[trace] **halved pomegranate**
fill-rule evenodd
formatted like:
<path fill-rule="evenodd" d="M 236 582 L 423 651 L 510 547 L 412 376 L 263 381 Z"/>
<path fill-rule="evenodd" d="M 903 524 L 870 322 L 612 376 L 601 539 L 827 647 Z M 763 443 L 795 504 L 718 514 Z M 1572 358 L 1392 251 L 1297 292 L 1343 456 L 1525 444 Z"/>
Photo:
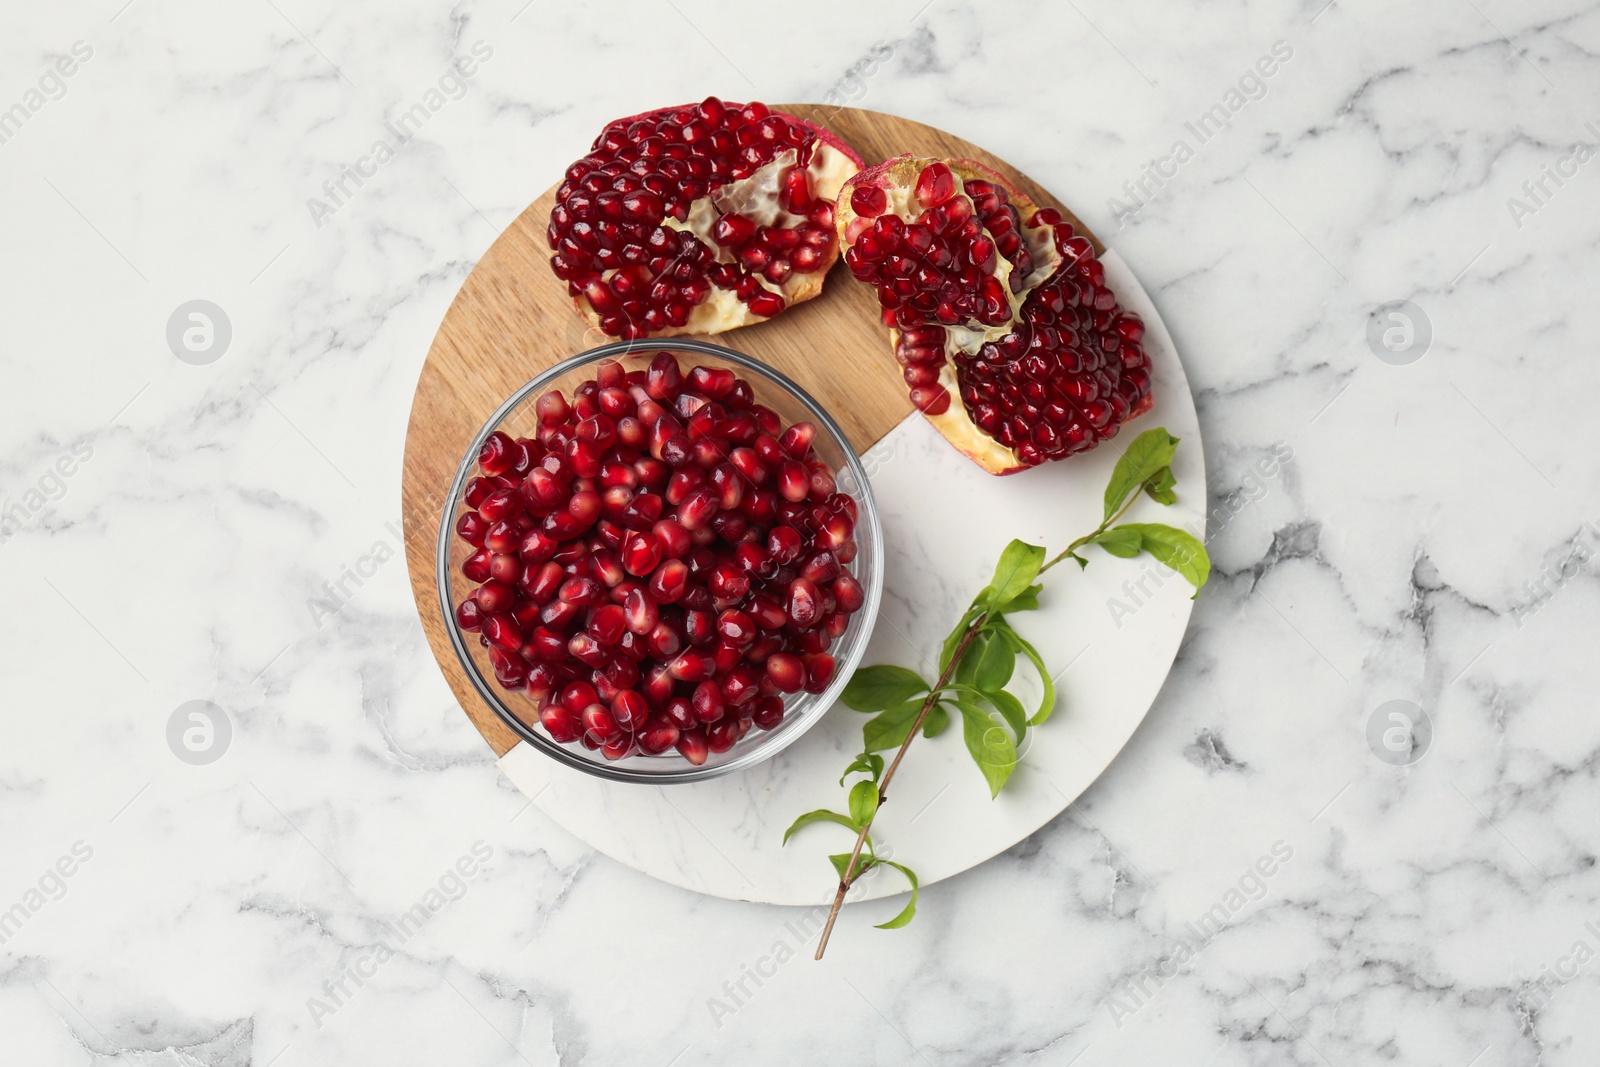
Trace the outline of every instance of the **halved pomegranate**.
<path fill-rule="evenodd" d="M 667 108 L 613 121 L 600 133 L 589 154 L 568 168 L 547 227 L 553 273 L 565 281 L 579 311 L 606 333 L 623 339 L 716 332 L 771 318 L 789 306 L 816 297 L 838 252 L 833 222 L 834 202 L 843 183 L 863 166 L 861 156 L 831 133 L 794 116 L 770 111 L 763 103 L 732 104 L 711 97 L 700 103 Z"/>
<path fill-rule="evenodd" d="M 990 473 L 1007 474 L 1090 449 L 1152 406 L 1150 362 L 1141 345 L 1144 325 L 1137 315 L 1120 309 L 1091 243 L 1052 209 L 1040 209 L 993 171 L 971 160 L 899 157 L 860 172 L 844 184 L 835 210 L 847 264 L 856 278 L 875 287 L 912 402 L 946 439 Z"/>

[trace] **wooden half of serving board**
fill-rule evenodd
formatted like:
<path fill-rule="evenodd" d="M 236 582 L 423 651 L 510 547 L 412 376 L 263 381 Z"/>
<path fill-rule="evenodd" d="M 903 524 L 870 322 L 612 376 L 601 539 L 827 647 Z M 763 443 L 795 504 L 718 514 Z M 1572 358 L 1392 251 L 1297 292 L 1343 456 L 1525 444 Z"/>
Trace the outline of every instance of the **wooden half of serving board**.
<path fill-rule="evenodd" d="M 416 603 L 431 650 L 460 705 L 499 757 L 519 741 L 477 694 L 458 661 L 441 617 L 435 574 L 436 542 L 447 490 L 468 445 L 490 415 L 515 390 L 561 359 L 614 340 L 589 327 L 576 312 L 563 282 L 551 272 L 546 234 L 556 187 L 546 190 L 501 234 L 472 271 L 444 317 L 421 372 L 412 405 L 403 464 L 402 505 L 407 562 Z M 742 352 L 777 368 L 805 388 L 840 424 L 858 453 L 864 453 L 912 411 L 873 290 L 851 278 L 841 259 L 832 270 L 821 295 L 766 322 L 703 338 Z M 900 154 L 975 159 L 1000 172 L 1042 207 L 1055 207 L 1103 253 L 1103 246 L 1074 215 L 1023 174 L 980 147 L 939 129 L 875 111 L 807 105 L 770 105 L 834 131 L 871 165 Z M 589 146 L 574 143 L 570 155 L 576 161 Z"/>

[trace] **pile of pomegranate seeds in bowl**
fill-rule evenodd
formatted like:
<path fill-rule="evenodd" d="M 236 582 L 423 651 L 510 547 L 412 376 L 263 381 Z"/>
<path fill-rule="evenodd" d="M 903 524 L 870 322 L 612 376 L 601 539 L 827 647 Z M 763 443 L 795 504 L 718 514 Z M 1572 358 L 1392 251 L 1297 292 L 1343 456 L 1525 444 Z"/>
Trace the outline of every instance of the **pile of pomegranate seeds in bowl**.
<path fill-rule="evenodd" d="M 872 621 L 862 614 L 881 572 L 875 517 L 863 520 L 859 496 L 872 508 L 855 454 L 812 401 L 749 358 L 696 341 L 673 345 L 698 354 L 702 362 L 687 369 L 670 350 L 623 354 L 630 345 L 614 345 L 573 359 L 546 377 L 574 384 L 568 392 L 536 383 L 485 439 L 451 517 L 449 590 L 455 621 L 482 677 L 492 673 L 498 701 L 531 734 L 614 761 L 636 756 L 664 756 L 699 767 L 747 737 L 791 724 L 802 705 L 823 712 L 822 695 L 844 680 L 843 644 L 859 653 Z"/>

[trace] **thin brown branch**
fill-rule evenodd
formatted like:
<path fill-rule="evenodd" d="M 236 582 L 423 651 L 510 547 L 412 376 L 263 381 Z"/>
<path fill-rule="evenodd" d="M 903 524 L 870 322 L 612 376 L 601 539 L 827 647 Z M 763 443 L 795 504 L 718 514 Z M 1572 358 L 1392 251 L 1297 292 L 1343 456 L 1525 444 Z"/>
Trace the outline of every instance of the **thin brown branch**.
<path fill-rule="evenodd" d="M 987 618 L 987 612 L 976 617 L 966 630 L 904 739 L 879 784 L 878 808 L 886 802 L 888 786 L 912 742 L 920 733 L 926 719 L 943 694 L 966 650 L 981 630 Z M 820 960 L 825 952 L 831 933 L 848 891 L 856 875 L 856 866 L 872 825 L 871 819 L 860 830 L 822 932 L 814 959 Z"/>

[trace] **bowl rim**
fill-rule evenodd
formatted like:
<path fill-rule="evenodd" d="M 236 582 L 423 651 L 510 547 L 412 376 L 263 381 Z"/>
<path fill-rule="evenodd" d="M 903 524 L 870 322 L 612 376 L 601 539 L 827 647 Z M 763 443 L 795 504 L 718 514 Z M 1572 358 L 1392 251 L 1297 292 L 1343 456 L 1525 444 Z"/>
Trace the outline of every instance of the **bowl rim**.
<path fill-rule="evenodd" d="M 514 391 L 488 418 L 473 437 L 454 475 L 441 512 L 436 549 L 436 585 L 441 613 L 452 648 L 474 689 L 499 719 L 521 739 L 562 764 L 606 780 L 645 784 L 675 784 L 708 780 L 753 767 L 777 755 L 817 724 L 836 702 L 864 655 L 880 610 L 884 584 L 884 550 L 882 524 L 864 464 L 842 428 L 808 392 L 776 368 L 727 346 L 684 338 L 646 338 L 605 344 L 573 355 L 549 367 Z M 570 372 L 603 359 L 629 355 L 645 350 L 685 351 L 724 359 L 787 390 L 841 446 L 846 464 L 857 484 L 858 526 L 865 521 L 872 534 L 866 547 L 873 579 L 867 584 L 865 603 L 855 617 L 864 628 L 849 657 L 837 663 L 834 678 L 818 698 L 813 713 L 767 743 L 740 754 L 736 743 L 729 760 L 648 773 L 628 770 L 628 759 L 611 762 L 591 761 L 527 725 L 508 708 L 470 655 L 451 603 L 450 551 L 454 534 L 452 521 L 466 482 L 485 439 L 531 395 Z"/>

